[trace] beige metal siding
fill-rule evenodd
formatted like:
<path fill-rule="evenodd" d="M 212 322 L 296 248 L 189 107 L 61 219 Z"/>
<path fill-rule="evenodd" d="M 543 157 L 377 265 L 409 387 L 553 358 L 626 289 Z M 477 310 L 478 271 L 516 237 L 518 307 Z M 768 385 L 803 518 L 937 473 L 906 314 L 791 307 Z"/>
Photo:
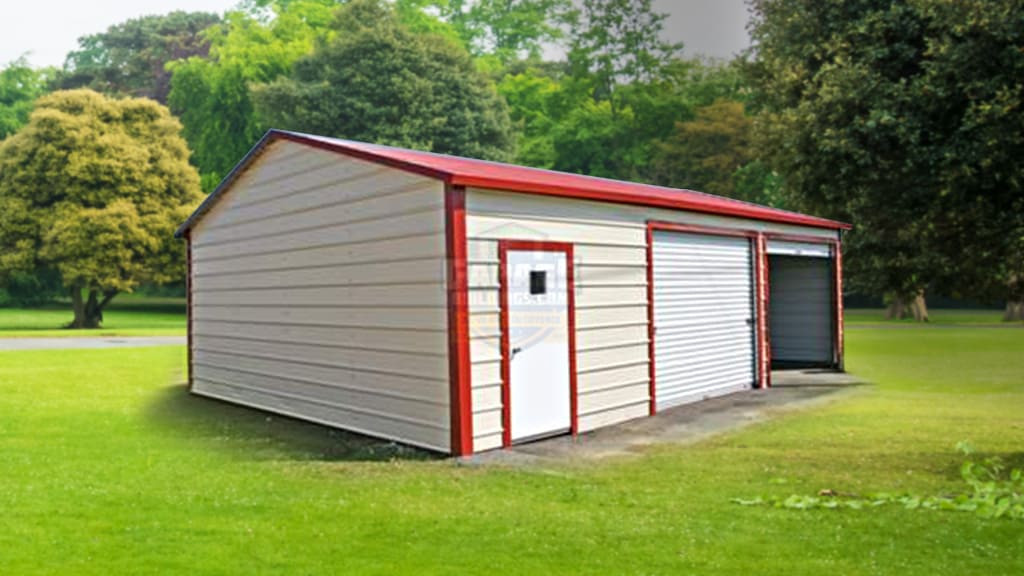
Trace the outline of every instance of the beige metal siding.
<path fill-rule="evenodd" d="M 194 392 L 200 394 L 446 452 L 450 441 L 443 183 L 439 181 L 286 141 L 275 142 L 193 229 Z"/>
<path fill-rule="evenodd" d="M 836 232 L 694 213 L 476 189 L 467 192 L 467 235 L 469 239 L 470 300 L 473 376 L 474 449 L 479 451 L 501 446 L 501 417 L 497 240 L 516 239 L 572 242 L 575 246 L 576 303 L 579 430 L 586 431 L 649 414 L 649 391 L 646 274 L 646 222 L 652 220 L 707 226 L 834 238 Z"/>

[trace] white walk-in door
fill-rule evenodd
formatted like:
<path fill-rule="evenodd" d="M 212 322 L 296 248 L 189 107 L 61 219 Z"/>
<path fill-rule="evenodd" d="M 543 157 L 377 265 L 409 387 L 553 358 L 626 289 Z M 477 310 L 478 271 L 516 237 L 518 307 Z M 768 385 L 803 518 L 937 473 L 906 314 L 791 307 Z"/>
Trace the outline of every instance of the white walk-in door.
<path fill-rule="evenodd" d="M 653 235 L 653 268 L 655 348 L 655 407 L 659 409 L 754 387 L 756 371 L 754 275 L 751 243 L 749 238 L 657 231 Z"/>
<path fill-rule="evenodd" d="M 509 250 L 506 256 L 506 268 L 508 292 L 507 309 L 510 364 L 509 392 L 510 440 L 517 441 L 567 432 L 571 429 L 567 255 L 562 252 Z"/>

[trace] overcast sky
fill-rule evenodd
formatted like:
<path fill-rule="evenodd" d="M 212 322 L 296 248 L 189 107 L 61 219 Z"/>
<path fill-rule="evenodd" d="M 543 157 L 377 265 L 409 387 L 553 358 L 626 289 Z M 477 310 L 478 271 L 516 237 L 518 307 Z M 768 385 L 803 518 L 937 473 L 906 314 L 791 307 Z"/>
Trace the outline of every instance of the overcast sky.
<path fill-rule="evenodd" d="M 30 62 L 38 66 L 62 64 L 66 53 L 75 48 L 77 37 L 105 30 L 110 25 L 145 14 L 160 14 L 176 10 L 221 12 L 237 4 L 236 0 L 16 0 L 0 6 L 0 67 L 28 52 Z M 655 0 L 656 9 L 670 15 L 666 25 L 666 34 L 670 40 L 685 42 L 687 55 L 701 54 L 726 59 L 748 45 L 749 41 L 745 28 L 747 16 L 744 0 Z"/>

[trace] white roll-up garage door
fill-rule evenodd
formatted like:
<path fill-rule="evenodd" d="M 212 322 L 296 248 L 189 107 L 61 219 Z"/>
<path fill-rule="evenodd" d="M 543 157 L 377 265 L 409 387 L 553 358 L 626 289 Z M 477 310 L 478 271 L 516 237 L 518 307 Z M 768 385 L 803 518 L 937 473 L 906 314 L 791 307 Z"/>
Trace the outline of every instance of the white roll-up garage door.
<path fill-rule="evenodd" d="M 754 385 L 756 360 L 753 264 L 751 242 L 746 238 L 660 231 L 655 231 L 653 238 L 653 275 L 655 346 L 655 401 L 658 409 L 750 388 Z"/>

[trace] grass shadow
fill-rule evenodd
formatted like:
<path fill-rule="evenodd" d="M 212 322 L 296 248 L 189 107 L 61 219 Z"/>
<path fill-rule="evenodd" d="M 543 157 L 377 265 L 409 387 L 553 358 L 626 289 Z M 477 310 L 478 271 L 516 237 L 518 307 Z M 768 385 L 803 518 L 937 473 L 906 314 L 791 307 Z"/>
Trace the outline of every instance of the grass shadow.
<path fill-rule="evenodd" d="M 431 460 L 442 458 L 439 454 L 397 443 L 337 429 L 189 393 L 185 386 L 174 386 L 161 391 L 148 408 L 146 416 L 149 421 L 190 442 L 205 442 L 245 459 L 251 459 L 342 462 L 349 461 Z"/>

